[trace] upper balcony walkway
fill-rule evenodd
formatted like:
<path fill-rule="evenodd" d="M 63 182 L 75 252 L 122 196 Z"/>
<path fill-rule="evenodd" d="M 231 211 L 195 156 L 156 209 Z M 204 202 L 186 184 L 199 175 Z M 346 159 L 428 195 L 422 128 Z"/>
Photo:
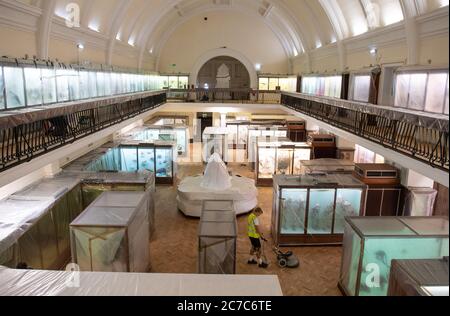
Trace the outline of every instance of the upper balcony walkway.
<path fill-rule="evenodd" d="M 15 166 L 86 136 L 158 107 L 168 102 L 185 102 L 265 104 L 278 105 L 283 109 L 309 117 L 373 143 L 419 161 L 448 174 L 449 168 L 449 120 L 447 116 L 413 111 L 390 107 L 372 105 L 336 99 L 310 96 L 301 94 L 276 91 L 259 91 L 246 89 L 234 90 L 195 89 L 197 90 L 176 90 L 148 92 L 53 105 L 0 113 L 0 135 L 1 141 L 0 172 Z"/>

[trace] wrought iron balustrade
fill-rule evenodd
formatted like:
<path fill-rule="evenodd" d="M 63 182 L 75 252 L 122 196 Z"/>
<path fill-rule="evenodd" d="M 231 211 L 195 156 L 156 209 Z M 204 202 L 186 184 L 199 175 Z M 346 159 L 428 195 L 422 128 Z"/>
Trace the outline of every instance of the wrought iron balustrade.
<path fill-rule="evenodd" d="M 282 93 L 281 104 L 291 109 L 381 145 L 431 165 L 442 170 L 449 171 L 449 121 L 447 116 L 404 110 L 395 108 L 371 105 L 341 100 L 326 98 L 320 98 L 294 93 Z"/>
<path fill-rule="evenodd" d="M 31 108 L 23 110 L 1 113 L 0 120 L 0 137 L 1 143 L 0 172 L 13 167 L 68 144 L 72 143 L 77 140 L 124 121 L 150 110 L 157 108 L 166 102 L 166 92 L 149 92 L 109 98 L 97 99 L 70 104 L 58 105 L 51 107 Z"/>
<path fill-rule="evenodd" d="M 230 103 L 253 104 L 280 104 L 281 98 L 281 91 L 269 90 L 237 89 L 170 89 L 168 92 L 168 100 L 174 102 L 194 102 L 217 103 Z"/>

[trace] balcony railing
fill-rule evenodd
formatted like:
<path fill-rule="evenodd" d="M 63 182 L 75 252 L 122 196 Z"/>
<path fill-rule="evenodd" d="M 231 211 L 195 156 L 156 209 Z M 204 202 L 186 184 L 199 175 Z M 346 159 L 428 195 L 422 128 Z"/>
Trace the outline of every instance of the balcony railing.
<path fill-rule="evenodd" d="M 295 93 L 282 93 L 281 104 L 291 109 L 324 122 L 331 125 L 359 136 L 416 159 L 427 163 L 436 168 L 449 172 L 449 121 L 448 116 L 432 114 L 389 107 L 371 105 L 329 98 L 321 98 Z"/>
<path fill-rule="evenodd" d="M 192 89 L 188 90 L 180 89 L 171 89 L 168 93 L 168 102 L 196 102 L 219 103 L 230 103 L 253 104 L 280 104 L 281 98 L 281 91 L 268 90 L 238 89 Z"/>
<path fill-rule="evenodd" d="M 57 104 L 50 106 L 32 108 L 0 113 L 0 137 L 1 141 L 0 172 L 18 165 L 87 136 L 158 107 L 166 102 L 166 91 L 161 91 L 124 95 L 117 97 L 104 98 L 72 103 Z"/>

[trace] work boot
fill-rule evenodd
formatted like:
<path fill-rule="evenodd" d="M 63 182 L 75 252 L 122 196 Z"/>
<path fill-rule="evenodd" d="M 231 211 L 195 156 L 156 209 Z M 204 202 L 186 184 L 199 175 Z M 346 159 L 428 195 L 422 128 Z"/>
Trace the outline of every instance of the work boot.
<path fill-rule="evenodd" d="M 259 264 L 259 267 L 264 269 L 268 268 L 269 265 L 267 263 L 263 262 L 264 263 Z"/>
<path fill-rule="evenodd" d="M 251 265 L 255 265 L 259 263 L 257 261 L 253 259 L 254 260 L 248 260 L 248 264 Z"/>

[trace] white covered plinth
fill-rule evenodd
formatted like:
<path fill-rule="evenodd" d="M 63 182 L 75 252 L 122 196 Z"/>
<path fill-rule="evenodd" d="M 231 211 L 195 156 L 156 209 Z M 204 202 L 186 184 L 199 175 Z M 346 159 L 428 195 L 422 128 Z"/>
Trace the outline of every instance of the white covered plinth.
<path fill-rule="evenodd" d="M 191 177 L 185 178 L 178 187 L 178 198 L 177 196 L 178 207 L 185 215 L 195 217 L 201 217 L 203 201 L 233 201 L 236 214 L 243 214 L 248 212 L 257 206 L 258 200 L 257 201 L 258 192 L 254 180 L 236 176 L 229 176 L 227 169 L 225 165 L 218 154 L 214 154 L 210 159 L 204 175 L 203 176 Z"/>

